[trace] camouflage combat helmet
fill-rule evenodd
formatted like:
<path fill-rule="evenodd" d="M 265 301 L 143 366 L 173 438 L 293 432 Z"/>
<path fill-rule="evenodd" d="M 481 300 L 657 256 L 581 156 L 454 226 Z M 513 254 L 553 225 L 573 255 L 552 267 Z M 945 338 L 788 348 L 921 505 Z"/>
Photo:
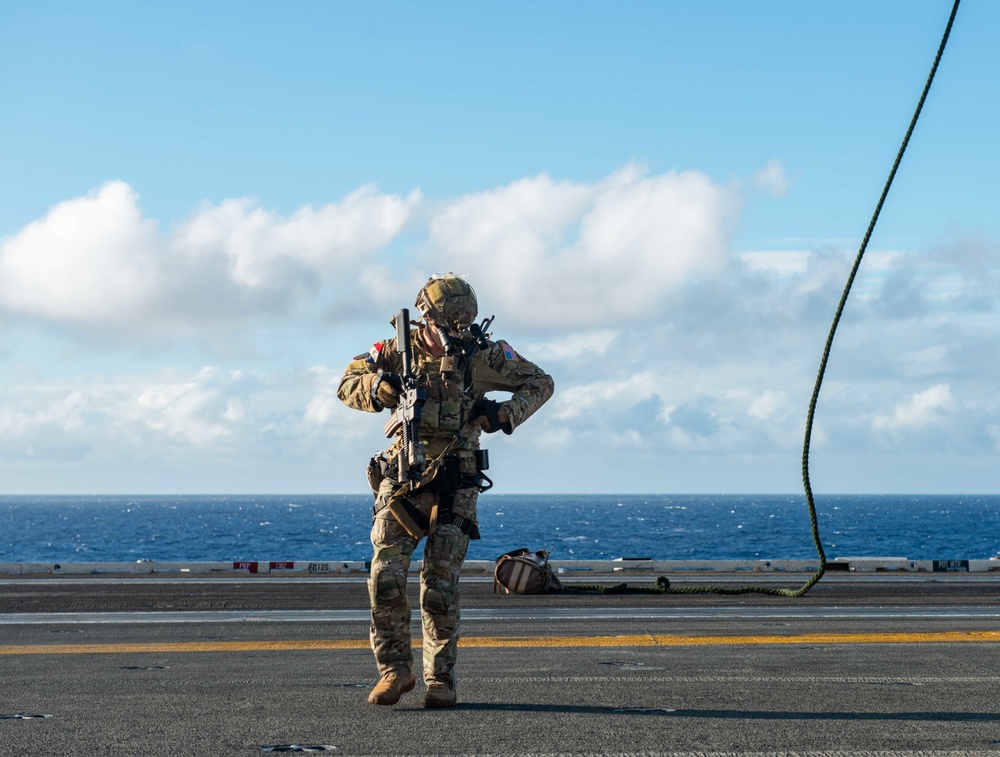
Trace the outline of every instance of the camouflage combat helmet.
<path fill-rule="evenodd" d="M 450 273 L 445 275 L 431 277 L 417 295 L 415 306 L 425 319 L 447 325 L 459 331 L 466 329 L 472 324 L 478 313 L 478 303 L 474 289 L 462 278 Z"/>

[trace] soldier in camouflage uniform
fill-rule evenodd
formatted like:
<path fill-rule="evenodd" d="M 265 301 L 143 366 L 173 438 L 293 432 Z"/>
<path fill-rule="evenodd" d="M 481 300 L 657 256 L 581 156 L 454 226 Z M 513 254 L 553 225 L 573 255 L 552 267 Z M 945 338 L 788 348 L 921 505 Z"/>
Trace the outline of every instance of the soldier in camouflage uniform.
<path fill-rule="evenodd" d="M 476 509 L 478 495 L 485 481 L 479 444 L 481 432 L 510 434 L 551 397 L 555 386 L 551 377 L 503 341 L 481 341 L 479 350 L 469 348 L 475 341 L 470 329 L 479 311 L 475 292 L 465 280 L 452 274 L 431 278 L 418 295 L 416 305 L 422 319 L 411 332 L 413 367 L 426 391 L 418 437 L 426 443 L 427 474 L 412 491 L 399 481 L 397 458 L 404 441 L 398 430 L 392 445 L 368 467 L 376 498 L 371 536 L 374 552 L 368 584 L 372 617 L 370 638 L 381 679 L 368 698 L 373 704 L 392 705 L 415 686 L 409 629 L 411 613 L 406 591 L 408 568 L 419 539 L 404 527 L 388 506 L 394 495 L 405 494 L 405 503 L 430 520 L 420 579 L 420 603 L 423 631 L 423 676 L 426 686 L 425 707 L 449 707 L 456 703 L 454 666 L 459 635 L 458 577 L 470 539 L 479 538 Z M 398 406 L 401 387 L 402 358 L 391 339 L 380 342 L 348 364 L 337 394 L 349 407 L 373 413 Z M 484 397 L 488 391 L 510 392 L 510 397 L 500 403 Z M 445 462 L 455 474 L 444 477 Z"/>

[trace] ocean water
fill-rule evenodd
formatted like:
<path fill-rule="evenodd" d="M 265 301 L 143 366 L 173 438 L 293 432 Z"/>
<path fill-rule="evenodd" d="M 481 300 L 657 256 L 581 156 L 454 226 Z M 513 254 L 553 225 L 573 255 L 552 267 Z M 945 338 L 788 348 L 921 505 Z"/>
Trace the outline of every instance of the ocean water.
<path fill-rule="evenodd" d="M 286 560 L 368 560 L 371 498 L 366 495 L 238 496 L 0 496 L 0 562 L 82 562 Z M 492 560 L 504 552 L 521 547 L 550 550 L 552 559 L 611 559 L 621 557 L 649 557 L 655 559 L 795 559 L 815 556 L 804 495 L 483 495 L 479 500 L 479 518 L 483 538 L 470 544 L 468 559 Z M 881 495 L 820 496 L 816 498 L 820 534 L 827 557 L 852 556 L 905 557 L 911 559 L 983 559 L 1000 553 L 1000 496 Z"/>

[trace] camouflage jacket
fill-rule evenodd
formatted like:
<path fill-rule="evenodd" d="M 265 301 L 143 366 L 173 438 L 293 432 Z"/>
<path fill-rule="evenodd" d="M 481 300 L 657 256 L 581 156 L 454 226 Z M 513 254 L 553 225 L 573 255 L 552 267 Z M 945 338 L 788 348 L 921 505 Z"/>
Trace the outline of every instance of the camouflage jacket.
<path fill-rule="evenodd" d="M 427 456 L 436 456 L 460 433 L 459 450 L 478 449 L 481 427 L 466 423 L 476 401 L 491 391 L 509 392 L 510 396 L 501 403 L 509 415 L 510 431 L 519 426 L 550 398 L 554 390 L 554 380 L 535 364 L 522 357 L 507 343 L 502 340 L 490 343 L 473 356 L 471 368 L 471 386 L 465 387 L 466 367 L 462 358 L 434 357 L 427 349 L 418 329 L 412 329 L 413 371 L 423 378 L 427 396 L 419 431 L 421 439 L 427 443 Z M 395 338 L 376 342 L 368 353 L 357 356 L 347 367 L 338 387 L 338 397 L 351 408 L 378 413 L 382 408 L 372 399 L 371 388 L 378 370 L 397 374 L 402 372 L 402 356 L 395 350 Z M 386 455 L 392 460 L 401 445 L 401 431 Z"/>

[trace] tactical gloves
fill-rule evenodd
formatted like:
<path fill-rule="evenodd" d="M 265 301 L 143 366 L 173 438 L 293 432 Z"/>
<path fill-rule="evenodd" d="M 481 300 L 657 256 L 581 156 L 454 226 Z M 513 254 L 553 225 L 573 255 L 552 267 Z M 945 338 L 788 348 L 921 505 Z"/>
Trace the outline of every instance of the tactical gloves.
<path fill-rule="evenodd" d="M 494 433 L 501 430 L 508 435 L 512 433 L 512 429 L 506 408 L 501 403 L 484 398 L 479 400 L 474 404 L 471 418 L 472 422 L 481 426 L 486 433 Z"/>
<path fill-rule="evenodd" d="M 370 392 L 375 403 L 378 408 L 395 408 L 399 403 L 399 398 L 403 387 L 401 377 L 396 374 L 384 372 L 380 370 L 373 377 Z"/>

